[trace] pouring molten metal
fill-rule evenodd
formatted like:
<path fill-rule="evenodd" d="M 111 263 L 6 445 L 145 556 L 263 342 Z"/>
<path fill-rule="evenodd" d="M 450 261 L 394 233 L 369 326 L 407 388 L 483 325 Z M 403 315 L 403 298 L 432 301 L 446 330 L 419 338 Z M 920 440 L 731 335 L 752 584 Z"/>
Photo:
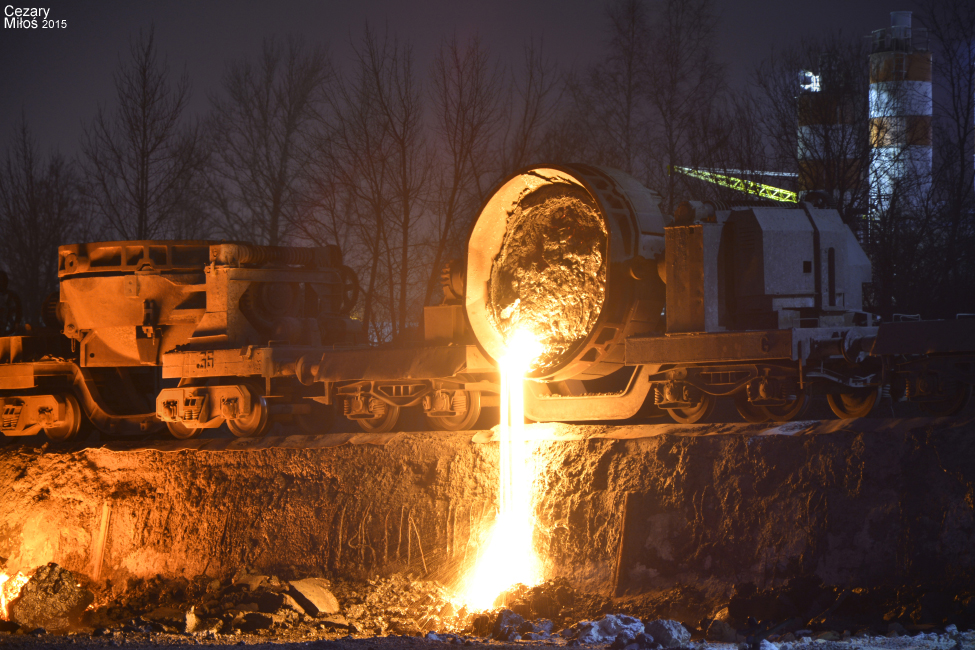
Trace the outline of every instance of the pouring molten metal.
<path fill-rule="evenodd" d="M 543 348 L 536 338 L 524 330 L 518 330 L 509 338 L 505 355 L 500 359 L 501 383 L 501 401 L 499 485 L 500 507 L 493 528 L 489 531 L 486 544 L 467 580 L 461 600 L 472 609 L 487 609 L 492 607 L 496 598 L 508 588 L 519 583 L 533 586 L 541 580 L 540 565 L 533 546 L 534 517 L 532 507 L 532 488 L 534 473 L 531 450 L 525 438 L 524 423 L 524 378 L 535 359 L 543 352 Z"/>
<path fill-rule="evenodd" d="M 10 603 L 18 597 L 23 586 L 29 581 L 29 577 L 19 572 L 12 576 L 0 571 L 0 620 L 6 621 L 9 620 L 9 613 L 8 608 Z"/>

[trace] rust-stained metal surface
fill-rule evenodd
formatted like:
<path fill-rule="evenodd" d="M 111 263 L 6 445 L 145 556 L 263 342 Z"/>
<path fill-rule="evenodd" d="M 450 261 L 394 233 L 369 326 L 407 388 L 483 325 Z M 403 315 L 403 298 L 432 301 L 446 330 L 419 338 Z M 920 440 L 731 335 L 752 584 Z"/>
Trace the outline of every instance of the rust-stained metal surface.
<path fill-rule="evenodd" d="M 304 421 L 313 429 L 320 417 L 312 417 L 314 399 L 327 400 L 326 394 L 296 380 L 296 361 L 305 355 L 355 343 L 360 328 L 349 316 L 359 293 L 354 273 L 342 264 L 341 251 L 335 246 L 312 248 L 258 246 L 242 242 L 154 241 L 89 242 L 59 247 L 60 300 L 51 305 L 56 322 L 29 336 L 0 337 L 0 389 L 5 418 L 0 429 L 5 435 L 30 435 L 40 428 L 55 440 L 71 439 L 86 419 L 103 432 L 151 432 L 165 422 L 176 437 L 192 437 L 208 427 L 252 421 L 253 426 L 236 435 L 260 435 L 265 431 L 270 415 Z M 159 379 L 178 379 L 182 384 L 161 389 Z"/>
<path fill-rule="evenodd" d="M 353 288 L 336 246 L 317 248 L 268 247 L 241 243 L 222 244 L 186 241 L 128 241 L 66 245 L 59 248 L 60 308 L 65 336 L 78 342 L 82 367 L 105 367 L 161 365 L 163 356 L 178 349 L 208 350 L 266 344 L 270 340 L 310 345 L 345 341 L 350 337 L 348 315 Z"/>
<path fill-rule="evenodd" d="M 769 359 L 793 359 L 793 330 L 778 330 L 665 335 L 636 337 L 626 340 L 626 359 L 628 363 L 637 364 L 692 363 L 735 360 L 739 361 Z"/>
<path fill-rule="evenodd" d="M 493 265 L 489 287 L 491 313 L 495 326 L 507 340 L 517 329 L 524 329 L 535 335 L 546 350 L 535 360 L 533 368 L 543 369 L 556 364 L 564 353 L 588 335 L 598 318 L 605 299 L 607 275 L 607 231 L 598 207 L 585 189 L 577 185 L 556 184 L 541 187 L 523 197 L 508 215 L 507 230 L 499 253 Z"/>
<path fill-rule="evenodd" d="M 450 377 L 464 369 L 467 359 L 467 346 L 442 346 L 421 348 L 341 350 L 331 351 L 321 355 L 312 367 L 315 379 L 320 381 L 409 379 L 420 378 L 443 378 Z"/>

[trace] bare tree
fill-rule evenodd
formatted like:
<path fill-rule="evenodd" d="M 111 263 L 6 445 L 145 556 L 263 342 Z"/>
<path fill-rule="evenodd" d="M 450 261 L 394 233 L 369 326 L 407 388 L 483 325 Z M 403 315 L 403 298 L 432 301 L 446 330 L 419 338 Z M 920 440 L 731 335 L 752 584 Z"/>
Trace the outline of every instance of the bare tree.
<path fill-rule="evenodd" d="M 951 196 L 945 197 L 956 208 L 970 204 L 973 192 L 973 148 L 975 144 L 975 52 L 975 5 L 957 0 L 927 0 L 920 15 L 921 22 L 925 25 L 936 48 L 934 59 L 934 79 L 939 92 L 934 94 L 934 111 L 941 123 L 941 132 L 938 144 L 941 155 L 941 173 L 951 175 L 944 180 Z"/>
<path fill-rule="evenodd" d="M 646 147 L 649 113 L 646 66 L 650 36 L 649 18 L 645 4 L 637 0 L 624 0 L 607 6 L 606 16 L 609 35 L 605 58 L 583 75 L 575 74 L 567 76 L 565 91 L 571 101 L 549 136 L 548 153 L 561 160 L 580 159 L 619 168 L 629 173 L 639 175 L 639 153 Z"/>
<path fill-rule="evenodd" d="M 200 146 L 198 129 L 184 122 L 183 115 L 190 97 L 189 82 L 185 72 L 173 86 L 166 61 L 158 61 L 154 38 L 154 28 L 150 27 L 131 43 L 128 62 L 121 61 L 115 74 L 116 106 L 111 113 L 102 106 L 93 122 L 85 129 L 82 141 L 86 195 L 92 212 L 106 223 L 112 234 L 123 239 L 146 239 L 177 236 L 186 237 L 201 234 L 206 225 L 198 209 L 199 203 L 187 197 L 198 187 L 198 178 L 206 153 Z"/>
<path fill-rule="evenodd" d="M 461 240 L 466 231 L 465 227 L 482 200 L 480 176 L 498 165 L 497 146 L 503 113 L 503 72 L 499 65 L 491 62 L 489 54 L 476 38 L 462 45 L 454 38 L 442 43 L 433 65 L 433 104 L 436 120 L 436 139 L 440 153 L 433 202 L 432 264 L 426 284 L 423 304 L 429 304 L 439 283 L 441 269 L 448 254 L 461 253 Z M 524 119 L 532 123 L 537 121 L 535 106 L 528 107 L 528 101 L 538 104 L 537 91 L 531 86 L 540 82 L 529 79 Z M 530 123 L 520 126 L 522 142 L 515 144 L 527 152 L 534 126 Z"/>
<path fill-rule="evenodd" d="M 350 264 L 357 272 L 363 285 L 361 304 L 361 319 L 370 338 L 379 341 L 388 340 L 393 334 L 393 302 L 389 299 L 388 272 L 384 278 L 382 262 L 390 257 L 388 215 L 392 209 L 393 159 L 393 142 L 385 123 L 386 117 L 380 106 L 373 67 L 367 49 L 358 48 L 356 65 L 349 78 L 338 84 L 330 100 L 335 119 L 331 129 L 329 157 L 334 163 L 336 190 L 347 210 L 357 252 Z M 372 38 L 367 28 L 366 39 Z"/>
<path fill-rule="evenodd" d="M 321 111 L 325 110 L 328 87 L 334 76 L 326 50 L 319 47 L 308 49 L 300 38 L 292 37 L 283 45 L 272 39 L 265 40 L 258 61 L 245 60 L 229 64 L 223 79 L 222 94 L 211 97 L 213 109 L 209 123 L 213 154 L 208 176 L 211 198 L 221 218 L 221 228 L 228 236 L 276 246 L 288 237 L 292 226 L 303 219 L 304 197 L 308 195 L 310 153 L 321 128 Z"/>
<path fill-rule="evenodd" d="M 804 42 L 783 51 L 774 51 L 753 73 L 754 100 L 749 108 L 770 149 L 770 167 L 782 170 L 798 170 L 802 190 L 815 190 L 829 193 L 845 221 L 855 225 L 855 220 L 866 213 L 868 200 L 868 167 L 870 156 L 870 126 L 867 102 L 869 83 L 867 62 L 868 54 L 861 38 L 849 38 L 837 32 L 822 38 Z M 804 89 L 799 80 L 802 70 L 810 76 Z"/>
<path fill-rule="evenodd" d="M 561 73 L 555 63 L 546 56 L 543 42 L 533 38 L 524 45 L 522 67 L 513 74 L 512 91 L 505 102 L 506 110 L 503 117 L 506 128 L 502 142 L 501 167 L 502 174 L 508 174 L 535 161 L 542 151 L 544 135 L 550 124 L 557 105 L 562 98 L 564 85 Z M 475 174 L 481 171 L 475 168 Z"/>
<path fill-rule="evenodd" d="M 973 161 L 975 142 L 975 5 L 957 0 L 927 0 L 922 6 L 920 18 L 930 35 L 934 45 L 934 77 L 936 88 L 934 95 L 935 127 L 934 131 L 936 155 L 933 176 L 933 219 L 941 227 L 944 252 L 939 256 L 938 279 L 924 293 L 942 307 L 939 315 L 951 315 L 955 312 L 975 310 L 975 180 Z"/>
<path fill-rule="evenodd" d="M 777 165 L 770 153 L 768 143 L 756 117 L 759 113 L 758 102 L 755 97 L 747 93 L 738 93 L 729 95 L 727 102 L 710 107 L 694 117 L 696 136 L 690 144 L 691 150 L 689 158 L 705 168 L 736 177 L 742 176 L 741 170 L 775 170 Z M 739 190 L 721 185 L 687 179 L 678 187 L 695 200 L 739 201 L 746 197 Z M 775 177 L 775 185 L 784 185 L 782 177 Z M 753 175 L 745 175 L 750 180 L 757 180 Z"/>
<path fill-rule="evenodd" d="M 81 215 L 77 175 L 72 166 L 56 153 L 46 158 L 39 155 L 36 142 L 23 118 L 0 163 L 0 246 L 4 267 L 10 279 L 10 285 L 22 298 L 25 320 L 36 325 L 40 322 L 42 304 L 46 295 L 57 289 L 58 246 L 76 239 L 84 239 L 87 233 Z"/>
<path fill-rule="evenodd" d="M 702 162 L 695 158 L 694 143 L 702 127 L 702 114 L 720 98 L 724 90 L 723 68 L 714 55 L 712 45 L 716 40 L 717 24 L 711 0 L 662 0 L 649 17 L 649 32 L 646 36 L 648 44 L 646 53 L 642 55 L 643 70 L 646 80 L 642 97 L 649 105 L 649 139 L 643 159 L 648 186 L 663 195 L 665 212 L 671 213 L 677 199 L 677 177 L 667 171 L 674 166 L 697 166 Z"/>
<path fill-rule="evenodd" d="M 428 195 L 428 183 L 431 171 L 431 159 L 423 126 L 423 114 L 422 89 L 415 72 L 412 50 L 408 44 L 401 45 L 394 39 L 391 43 L 387 37 L 382 43 L 367 36 L 363 47 L 370 64 L 377 90 L 377 99 L 385 118 L 384 124 L 392 145 L 393 189 L 391 219 L 398 241 L 398 290 L 396 314 L 399 331 L 403 331 L 409 321 L 418 322 L 416 310 L 423 302 L 416 301 L 411 319 L 409 299 L 417 268 L 411 248 L 418 244 L 415 235 Z"/>
<path fill-rule="evenodd" d="M 308 180 L 300 211 L 303 217 L 294 223 L 296 237 L 309 241 L 318 246 L 337 244 L 343 252 L 343 258 L 348 263 L 350 257 L 356 257 L 357 240 L 353 235 L 354 220 L 350 218 L 352 210 L 347 187 L 338 181 L 341 175 L 339 155 L 332 120 L 323 119 L 323 127 L 314 139 L 307 163 Z"/>
<path fill-rule="evenodd" d="M 549 133 L 547 151 L 558 159 L 579 158 L 622 169 L 638 177 L 664 197 L 664 210 L 672 211 L 680 179 L 668 172 L 674 166 L 699 166 L 714 158 L 715 147 L 728 137 L 720 132 L 720 122 L 728 118 L 718 107 L 724 98 L 723 69 L 712 53 L 716 24 L 710 0 L 665 0 L 647 5 L 639 0 L 621 0 L 607 7 L 608 38 L 606 56 L 584 76 L 569 75 L 565 89 L 571 101 Z"/>
<path fill-rule="evenodd" d="M 340 140 L 349 143 L 358 143 L 356 147 L 343 146 L 350 165 L 344 174 L 367 209 L 363 216 L 374 232 L 362 234 L 371 241 L 372 256 L 366 300 L 367 309 L 374 310 L 383 303 L 376 300 L 382 287 L 389 320 L 377 329 L 395 337 L 411 323 L 418 323 L 426 275 L 413 250 L 419 246 L 418 231 L 422 226 L 431 170 L 431 157 L 424 132 L 422 91 L 415 72 L 412 49 L 386 34 L 381 38 L 367 26 L 362 38 L 354 48 L 358 66 L 357 77 L 344 92 L 346 106 L 339 112 L 346 134 Z M 363 181 L 370 189 L 363 193 Z"/>

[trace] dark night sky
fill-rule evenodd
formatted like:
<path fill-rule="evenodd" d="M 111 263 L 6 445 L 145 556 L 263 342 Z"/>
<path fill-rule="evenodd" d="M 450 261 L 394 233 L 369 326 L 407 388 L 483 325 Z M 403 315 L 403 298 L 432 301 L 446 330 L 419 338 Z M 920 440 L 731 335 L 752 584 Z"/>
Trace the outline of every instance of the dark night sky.
<path fill-rule="evenodd" d="M 387 23 L 393 32 L 413 43 L 421 69 L 425 68 L 441 39 L 455 33 L 462 37 L 477 34 L 501 59 L 516 62 L 527 37 L 543 37 L 548 53 L 569 66 L 585 67 L 599 56 L 603 45 L 604 2 L 595 0 L 484 0 L 475 3 L 458 0 L 366 0 L 350 2 L 298 0 L 287 2 L 229 1 L 185 2 L 91 2 L 56 0 L 36 4 L 12 0 L 14 7 L 50 6 L 50 18 L 68 21 L 65 30 L 0 29 L 0 141 L 6 142 L 23 109 L 43 148 L 58 147 L 67 155 L 75 152 L 83 123 L 91 119 L 99 104 L 113 101 L 112 75 L 121 52 L 127 52 L 129 37 L 154 20 L 159 48 L 176 72 L 185 67 L 193 83 L 195 112 L 205 110 L 207 93 L 218 86 L 224 62 L 257 52 L 263 37 L 301 34 L 310 42 L 326 42 L 340 67 L 350 54 L 349 39 L 358 36 L 367 20 L 378 28 Z M 778 47 L 837 28 L 849 34 L 862 35 L 889 24 L 888 12 L 913 8 L 907 0 L 715 0 L 722 22 L 716 50 L 726 63 L 732 83 L 741 83 L 773 46 Z"/>

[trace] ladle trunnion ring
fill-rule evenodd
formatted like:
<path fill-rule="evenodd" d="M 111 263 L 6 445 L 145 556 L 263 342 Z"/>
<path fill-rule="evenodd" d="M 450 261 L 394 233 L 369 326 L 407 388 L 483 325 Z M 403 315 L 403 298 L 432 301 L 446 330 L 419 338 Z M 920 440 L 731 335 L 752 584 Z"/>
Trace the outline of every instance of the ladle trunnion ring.
<path fill-rule="evenodd" d="M 498 329 L 496 315 L 498 305 L 492 304 L 492 272 L 506 243 L 506 235 L 519 226 L 518 215 L 524 220 L 534 218 L 526 204 L 543 205 L 538 198 L 547 190 L 559 185 L 593 203 L 606 233 L 605 249 L 599 251 L 606 266 L 603 298 L 596 317 L 581 337 L 568 343 L 558 357 L 530 372 L 528 376 L 536 380 L 595 379 L 609 374 L 623 367 L 623 340 L 628 336 L 658 329 L 665 300 L 664 284 L 657 275 L 654 259 L 662 255 L 664 248 L 664 218 L 659 209 L 660 197 L 621 171 L 579 164 L 535 166 L 515 173 L 502 182 L 480 212 L 469 239 L 465 306 L 470 326 L 482 352 L 495 362 L 504 354 L 504 335 Z M 567 259 L 573 233 L 568 227 L 566 240 L 540 242 L 547 249 L 560 246 Z M 563 299 L 566 305 L 580 297 L 567 292 Z M 567 306 L 556 318 L 569 315 Z M 539 261 L 540 269 L 549 263 Z"/>

